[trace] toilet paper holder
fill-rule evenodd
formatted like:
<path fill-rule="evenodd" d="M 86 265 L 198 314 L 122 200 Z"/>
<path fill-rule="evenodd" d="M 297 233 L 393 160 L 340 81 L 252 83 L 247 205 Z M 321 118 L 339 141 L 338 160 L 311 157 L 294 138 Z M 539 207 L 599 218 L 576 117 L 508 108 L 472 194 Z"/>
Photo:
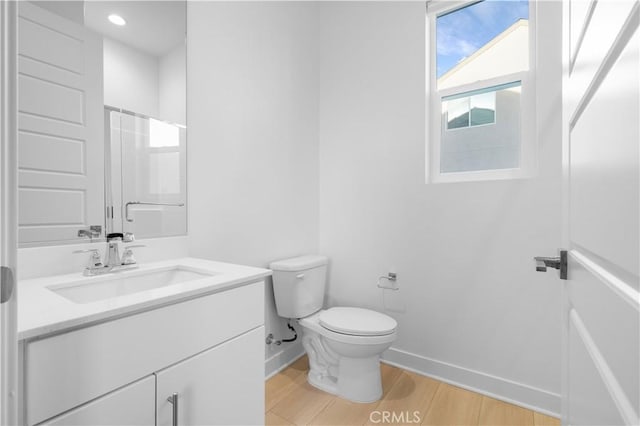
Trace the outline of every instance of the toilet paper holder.
<path fill-rule="evenodd" d="M 391 290 L 394 291 L 398 291 L 399 289 L 398 287 L 390 286 L 386 286 L 381 284 L 381 280 L 387 280 L 388 282 L 395 283 L 397 280 L 397 274 L 394 272 L 389 272 L 387 276 L 382 276 L 378 278 L 378 280 L 377 287 L 383 289 Z"/>

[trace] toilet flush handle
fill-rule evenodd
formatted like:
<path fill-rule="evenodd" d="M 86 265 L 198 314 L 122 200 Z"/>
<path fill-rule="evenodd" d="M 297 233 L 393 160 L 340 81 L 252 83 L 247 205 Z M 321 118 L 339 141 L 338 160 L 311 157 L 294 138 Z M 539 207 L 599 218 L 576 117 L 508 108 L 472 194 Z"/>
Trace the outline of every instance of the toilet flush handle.
<path fill-rule="evenodd" d="M 296 279 L 302 280 L 303 278 L 304 280 L 305 274 L 298 274 L 297 276 L 296 274 Z"/>

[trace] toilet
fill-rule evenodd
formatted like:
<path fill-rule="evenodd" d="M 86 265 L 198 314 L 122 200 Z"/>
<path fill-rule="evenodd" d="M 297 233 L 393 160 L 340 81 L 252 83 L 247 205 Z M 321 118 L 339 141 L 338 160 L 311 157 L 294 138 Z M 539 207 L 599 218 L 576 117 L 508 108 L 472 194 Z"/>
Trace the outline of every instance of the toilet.
<path fill-rule="evenodd" d="M 280 317 L 296 319 L 301 327 L 303 346 L 308 356 L 310 367 L 307 380 L 312 386 L 351 401 L 365 403 L 376 401 L 382 397 L 382 390 L 379 359 L 382 352 L 389 348 L 396 338 L 397 322 L 387 315 L 372 310 L 352 307 L 335 307 L 322 310 L 326 281 L 328 257 L 316 255 L 307 255 L 271 263 L 270 267 L 273 271 L 273 283 L 277 312 Z"/>

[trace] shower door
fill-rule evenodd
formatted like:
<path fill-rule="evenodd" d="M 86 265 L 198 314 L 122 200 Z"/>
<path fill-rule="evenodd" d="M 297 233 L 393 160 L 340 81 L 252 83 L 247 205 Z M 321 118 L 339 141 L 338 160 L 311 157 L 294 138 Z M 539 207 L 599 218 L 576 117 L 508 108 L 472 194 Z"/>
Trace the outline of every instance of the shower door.
<path fill-rule="evenodd" d="M 639 87 L 639 3 L 635 1 L 589 1 L 565 0 L 563 14 L 564 47 L 563 52 L 563 100 L 564 242 L 568 250 L 568 280 L 563 281 L 563 365 L 562 424 L 639 425 L 640 399 L 640 216 Z"/>
<path fill-rule="evenodd" d="M 186 202 L 186 126 L 164 121 L 116 108 L 105 107 L 105 117 L 109 151 L 107 168 L 110 172 L 110 176 L 107 180 L 107 206 L 113 206 L 109 212 L 108 232 L 132 232 L 138 238 L 166 237 L 170 236 L 185 235 L 187 230 Z"/>

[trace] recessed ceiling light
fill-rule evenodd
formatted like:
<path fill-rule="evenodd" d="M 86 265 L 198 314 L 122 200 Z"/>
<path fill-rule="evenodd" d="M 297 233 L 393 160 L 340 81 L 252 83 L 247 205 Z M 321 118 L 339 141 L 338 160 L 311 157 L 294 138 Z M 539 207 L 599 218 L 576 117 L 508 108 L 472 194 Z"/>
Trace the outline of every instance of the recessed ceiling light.
<path fill-rule="evenodd" d="M 126 23 L 125 19 L 120 16 L 116 14 L 112 14 L 108 16 L 109 21 L 114 24 L 119 26 L 123 26 L 127 24 Z"/>

